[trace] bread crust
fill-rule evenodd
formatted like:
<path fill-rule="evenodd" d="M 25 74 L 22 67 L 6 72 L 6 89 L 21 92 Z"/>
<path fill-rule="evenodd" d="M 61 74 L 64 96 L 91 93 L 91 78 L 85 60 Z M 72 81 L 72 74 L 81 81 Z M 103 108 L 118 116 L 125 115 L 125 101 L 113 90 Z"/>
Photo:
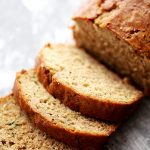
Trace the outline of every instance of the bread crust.
<path fill-rule="evenodd" d="M 16 80 L 15 81 L 13 90 L 14 96 L 22 109 L 26 112 L 36 126 L 48 134 L 52 137 L 69 145 L 77 148 L 82 149 L 94 150 L 102 148 L 102 146 L 104 143 L 108 138 L 115 130 L 117 126 L 112 127 L 112 129 L 110 132 L 103 135 L 101 134 L 98 135 L 94 134 L 93 135 L 89 133 L 74 132 L 66 129 L 61 126 L 54 124 L 47 119 L 38 112 L 33 108 L 29 105 L 24 95 L 21 90 L 21 88 L 19 85 L 18 80 L 20 76 L 21 75 L 25 73 L 24 71 L 22 72 L 17 74 Z M 94 149 L 93 147 L 94 145 Z"/>
<path fill-rule="evenodd" d="M 0 97 L 0 105 L 1 103 L 5 103 L 5 102 L 13 97 L 13 94 L 11 92 L 10 94 L 6 95 L 8 96 Z"/>
<path fill-rule="evenodd" d="M 149 0 L 128 0 L 124 1 L 116 0 L 106 0 L 102 1 L 98 0 L 94 0 L 95 1 L 91 2 L 92 0 L 89 0 L 89 2 L 82 6 L 76 14 L 74 15 L 73 20 L 76 20 L 75 21 L 80 19 L 85 20 L 89 20 L 93 22 L 93 24 L 96 24 L 101 26 L 103 28 L 107 28 L 117 35 L 118 38 L 123 39 L 132 46 L 134 47 L 135 52 L 142 56 L 144 56 L 148 58 L 150 58 L 150 22 L 150 4 Z M 102 14 L 108 13 L 115 10 L 115 12 L 112 16 L 107 15 L 109 19 L 105 19 L 99 24 L 99 22 L 96 23 L 95 21 L 98 17 L 104 15 Z M 144 20 L 143 18 L 144 15 Z"/>
<path fill-rule="evenodd" d="M 77 93 L 75 90 L 70 87 L 69 87 L 63 83 L 57 81 L 57 77 L 53 76 L 52 75 L 49 70 L 45 67 L 44 68 L 44 64 L 39 56 L 36 66 L 36 72 L 38 76 L 39 80 L 45 87 L 49 93 L 60 100 L 66 105 L 72 109 L 76 111 L 78 111 L 87 116 L 99 119 L 103 119 L 104 120 L 117 122 L 121 121 L 125 119 L 136 109 L 138 104 L 140 103 L 139 99 L 143 96 L 142 93 L 140 94 L 134 99 L 129 103 L 120 103 L 114 102 L 114 103 L 108 100 L 102 101 L 99 100 L 95 98 L 86 96 L 87 95 L 82 95 L 81 93 Z"/>
<path fill-rule="evenodd" d="M 69 147 L 66 145 L 48 137 L 45 133 L 39 132 L 39 130 L 32 125 L 34 124 L 31 124 L 30 120 L 19 107 L 16 100 L 15 99 L 13 94 L 12 93 L 8 95 L 3 97 L 0 97 L 0 107 L 4 108 L 5 109 L 1 109 L 2 113 L 0 117 L 2 124 L 0 124 L 4 127 L 0 129 L 2 134 L 1 133 L 0 140 L 0 149 L 2 150 L 11 149 L 15 150 L 32 149 L 39 149 L 50 150 L 54 149 L 65 150 L 77 150 L 76 148 L 70 147 Z M 10 130 L 10 127 L 7 126 L 13 125 Z M 9 143 L 13 142 L 13 146 Z M 6 122 L 10 121 L 9 122 L 9 123 Z M 15 139 L 14 137 L 15 134 Z M 17 117 L 17 121 L 16 119 Z M 21 141 L 20 139 L 21 137 Z M 14 143 L 13 141 L 14 139 Z"/>
<path fill-rule="evenodd" d="M 77 46 L 86 49 L 89 53 L 102 62 L 121 75 L 129 77 L 133 82 L 139 89 L 143 90 L 145 95 L 150 95 L 150 49 L 150 0 L 127 0 L 123 1 L 119 0 L 105 0 L 99 5 L 94 5 L 99 2 L 99 0 L 95 0 L 95 2 L 92 6 L 87 3 L 77 12 L 73 18 L 75 25 L 72 29 L 73 29 L 73 35 L 76 41 Z M 95 15 L 92 13 L 95 12 Z M 107 39 L 106 34 L 108 37 Z"/>

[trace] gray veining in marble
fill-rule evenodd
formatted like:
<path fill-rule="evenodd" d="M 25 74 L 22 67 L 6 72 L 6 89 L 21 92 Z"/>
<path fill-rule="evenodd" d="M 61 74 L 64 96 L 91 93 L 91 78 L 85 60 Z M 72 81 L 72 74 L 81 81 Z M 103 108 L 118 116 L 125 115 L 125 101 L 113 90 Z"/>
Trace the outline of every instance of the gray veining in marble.
<path fill-rule="evenodd" d="M 39 50 L 45 43 L 49 41 L 54 42 L 72 42 L 72 36 L 69 27 L 72 23 L 71 19 L 70 19 L 72 15 L 82 3 L 82 2 L 86 0 L 0 0 L 0 96 L 3 96 L 10 92 L 15 78 L 16 71 L 25 68 L 30 68 L 34 66 L 35 58 Z M 108 150 L 150 150 L 150 97 L 142 101 L 139 108 L 135 113 L 128 121 L 121 126 L 116 134 L 111 137 L 110 141 L 107 145 Z"/>

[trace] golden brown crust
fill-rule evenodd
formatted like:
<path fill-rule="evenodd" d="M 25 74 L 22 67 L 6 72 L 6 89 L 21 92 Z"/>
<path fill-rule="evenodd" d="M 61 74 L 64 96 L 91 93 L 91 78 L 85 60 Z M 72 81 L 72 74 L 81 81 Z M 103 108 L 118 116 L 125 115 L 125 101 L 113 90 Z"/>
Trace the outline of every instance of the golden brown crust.
<path fill-rule="evenodd" d="M 81 5 L 83 6 L 78 10 L 80 11 L 77 11 L 73 18 L 75 19 L 76 17 L 80 17 L 80 15 L 82 19 L 85 18 L 83 19 L 88 19 L 93 20 L 94 19 L 101 13 L 99 7 L 101 4 L 103 0 L 91 0 L 93 1 L 89 0 L 87 1 L 85 5 Z"/>
<path fill-rule="evenodd" d="M 9 102 L 11 98 L 12 99 L 13 98 L 13 94 L 11 94 L 13 93 L 9 94 L 6 96 L 0 98 L 0 104 L 4 103 L 9 100 Z"/>
<path fill-rule="evenodd" d="M 56 79 L 55 77 L 50 75 L 50 71 L 48 74 L 44 73 L 49 71 L 43 66 L 40 65 L 43 64 L 40 60 L 36 66 L 36 70 L 39 80 L 45 87 L 48 91 L 50 93 L 56 97 L 60 100 L 66 105 L 70 107 L 72 109 L 78 111 L 87 116 L 93 117 L 95 118 L 102 119 L 110 121 L 115 121 L 117 122 L 123 120 L 129 116 L 136 108 L 139 102 L 139 100 L 142 96 L 142 93 L 141 95 L 139 94 L 132 102 L 124 104 L 119 103 L 115 102 L 114 103 L 107 100 L 105 102 L 92 98 L 86 96 L 76 92 L 70 87 L 67 86 L 62 83 L 57 81 L 57 77 Z M 47 78 L 48 78 L 51 77 L 51 82 L 47 82 Z"/>
<path fill-rule="evenodd" d="M 90 20 L 94 22 L 94 20 L 105 13 L 111 12 L 111 10 L 115 9 L 119 4 L 121 0 L 90 0 L 88 1 L 80 7 L 80 8 L 74 15 L 72 19 L 74 20 L 79 19 L 81 19 Z"/>
<path fill-rule="evenodd" d="M 75 20 L 80 19 L 84 19 L 91 20 L 94 22 L 99 16 L 103 15 L 106 11 L 110 13 L 106 16 L 109 18 L 110 16 L 110 19 L 105 19 L 101 23 L 105 25 L 102 27 L 105 27 L 112 31 L 121 39 L 123 39 L 128 43 L 135 49 L 136 53 L 138 53 L 143 56 L 145 56 L 150 59 L 150 8 L 150 4 L 149 0 L 128 0 L 124 1 L 116 0 L 105 0 L 98 6 L 99 5 L 94 5 L 101 1 L 99 0 L 96 1 L 98 2 L 94 1 L 95 3 L 92 5 L 87 4 L 86 6 L 82 7 L 77 14 L 73 19 Z M 114 9 L 118 10 L 112 15 L 110 11 Z M 96 24 L 99 25 L 99 23 Z"/>
<path fill-rule="evenodd" d="M 128 42 L 130 44 L 141 54 L 143 54 L 149 58 L 150 58 L 150 1 L 148 7 L 148 1 L 142 0 L 130 0 L 121 8 L 119 13 L 107 24 L 107 27 L 115 33 L 121 38 Z"/>
<path fill-rule="evenodd" d="M 97 135 L 85 133 L 81 133 L 70 131 L 62 127 L 55 124 L 53 124 L 29 105 L 24 95 L 21 90 L 21 88 L 19 85 L 18 80 L 20 75 L 26 73 L 24 72 L 20 72 L 22 73 L 18 73 L 16 78 L 13 90 L 14 94 L 14 96 L 18 102 L 20 106 L 28 115 L 36 126 L 48 134 L 52 137 L 67 144 L 71 146 L 77 147 L 82 149 L 86 149 L 88 148 L 89 150 L 91 149 L 99 149 L 101 148 L 103 143 L 108 139 L 109 135 L 115 131 L 116 127 L 112 128 L 112 129 L 109 134 L 108 132 L 106 135 Z M 94 144 L 94 148 L 93 147 Z"/>
<path fill-rule="evenodd" d="M 106 102 L 102 101 L 99 101 L 95 99 L 87 97 L 77 93 L 75 93 L 75 91 L 69 87 L 66 86 L 59 82 L 57 82 L 57 78 L 53 78 L 53 80 L 49 87 L 47 87 L 48 91 L 53 95 L 63 101 L 63 103 L 70 107 L 71 108 L 82 113 L 82 114 L 87 115 L 87 116 L 110 121 L 120 121 L 126 118 L 130 114 L 133 112 L 136 107 L 139 102 L 140 101 L 136 101 L 140 98 L 138 98 L 131 104 L 122 104 L 109 102 L 109 100 L 106 100 Z"/>

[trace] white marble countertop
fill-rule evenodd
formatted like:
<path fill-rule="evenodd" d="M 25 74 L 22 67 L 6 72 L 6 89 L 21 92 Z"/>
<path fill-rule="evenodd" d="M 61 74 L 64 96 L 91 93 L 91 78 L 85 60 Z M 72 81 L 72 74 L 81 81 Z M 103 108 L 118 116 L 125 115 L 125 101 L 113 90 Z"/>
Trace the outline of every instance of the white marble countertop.
<path fill-rule="evenodd" d="M 72 24 L 71 17 L 84 0 L 0 0 L 0 97 L 10 93 L 15 77 L 16 71 L 20 71 L 21 69 L 30 68 L 34 66 L 35 58 L 40 48 L 47 42 L 72 42 L 72 37 L 71 30 L 69 30 L 69 26 Z M 124 123 L 115 135 L 111 137 L 110 141 L 106 147 L 110 150 L 150 150 L 150 97 L 142 101 L 139 108 L 135 113 L 126 123 Z"/>

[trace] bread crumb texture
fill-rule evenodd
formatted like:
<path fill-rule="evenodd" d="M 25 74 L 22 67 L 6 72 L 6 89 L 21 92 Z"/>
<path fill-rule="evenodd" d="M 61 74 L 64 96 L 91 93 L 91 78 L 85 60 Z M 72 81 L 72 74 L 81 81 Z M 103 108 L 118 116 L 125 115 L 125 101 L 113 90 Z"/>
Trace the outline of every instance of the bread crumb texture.
<path fill-rule="evenodd" d="M 62 143 L 55 141 L 57 140 L 52 139 L 49 137 L 44 133 L 37 129 L 32 125 L 27 117 L 24 113 L 16 103 L 12 95 L 4 98 L 2 98 L 0 100 L 0 150 L 35 150 L 39 149 L 44 150 L 74 150 Z"/>
<path fill-rule="evenodd" d="M 107 136 L 115 129 L 115 125 L 107 123 L 105 123 L 101 121 L 97 121 L 94 119 L 85 117 L 81 115 L 81 114 L 70 109 L 63 104 L 57 99 L 55 99 L 52 95 L 51 96 L 39 81 L 34 71 L 30 70 L 19 77 L 18 80 L 19 86 L 21 87 L 21 91 L 25 99 L 32 109 L 34 109 L 43 116 L 50 122 L 55 125 L 65 129 L 72 132 L 85 133 L 99 135 L 103 135 Z"/>
<path fill-rule="evenodd" d="M 97 61 L 83 51 L 73 46 L 67 45 L 63 45 L 59 44 L 61 45 L 51 45 L 51 47 L 47 47 L 43 48 L 39 55 L 39 59 L 41 60 L 41 67 L 45 67 L 53 75 L 52 78 L 56 78 L 57 82 L 72 88 L 76 93 L 80 93 L 82 95 L 90 97 L 102 101 L 106 101 L 122 103 L 131 103 L 140 97 L 141 97 L 141 92 L 136 89 L 131 85 L 123 80 L 115 74 L 109 70 Z"/>
<path fill-rule="evenodd" d="M 90 0 L 93 4 L 86 3 L 78 12 L 74 17 L 75 24 L 73 28 L 73 32 L 76 42 L 77 46 L 86 49 L 89 53 L 102 62 L 106 64 L 111 68 L 120 74 L 124 76 L 130 77 L 135 84 L 143 90 L 144 90 L 145 94 L 149 95 L 150 91 L 150 60 L 149 62 L 150 56 L 150 1 L 148 0 Z"/>

